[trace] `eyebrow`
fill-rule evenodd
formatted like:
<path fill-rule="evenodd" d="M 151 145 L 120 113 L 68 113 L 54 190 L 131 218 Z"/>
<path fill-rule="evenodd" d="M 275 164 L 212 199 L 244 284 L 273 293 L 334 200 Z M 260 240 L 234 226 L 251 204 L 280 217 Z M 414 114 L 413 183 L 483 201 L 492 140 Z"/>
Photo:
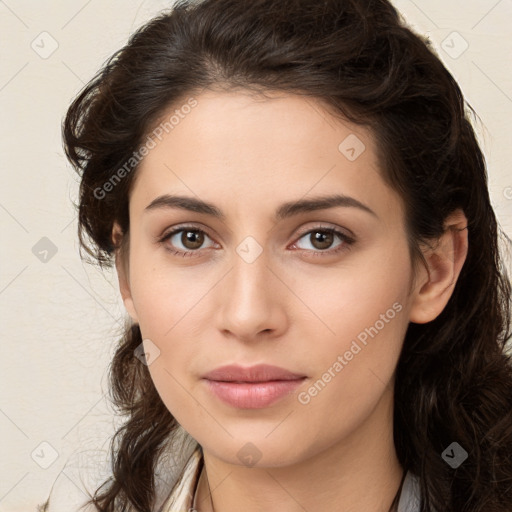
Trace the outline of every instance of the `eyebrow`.
<path fill-rule="evenodd" d="M 370 214 L 378 219 L 377 214 L 370 208 L 353 197 L 339 194 L 325 196 L 319 196 L 311 198 L 292 201 L 284 203 L 277 208 L 274 216 L 275 220 L 282 220 L 302 213 L 309 212 L 337 207 L 345 207 L 356 208 Z M 223 221 L 227 220 L 225 214 L 213 204 L 193 197 L 164 194 L 154 199 L 145 209 L 145 212 L 160 209 L 179 209 L 208 215 Z"/>

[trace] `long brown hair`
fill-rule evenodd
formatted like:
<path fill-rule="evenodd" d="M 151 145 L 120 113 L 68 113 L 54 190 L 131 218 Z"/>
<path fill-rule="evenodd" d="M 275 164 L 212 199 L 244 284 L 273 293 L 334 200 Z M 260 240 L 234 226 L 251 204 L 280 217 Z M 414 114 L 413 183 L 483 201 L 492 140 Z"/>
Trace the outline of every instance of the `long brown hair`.
<path fill-rule="evenodd" d="M 422 512 L 504 512 L 512 510 L 512 362 L 505 345 L 510 336 L 510 286 L 499 253 L 500 230 L 490 202 L 485 163 L 471 124 L 472 113 L 455 81 L 425 39 L 409 30 L 388 0 L 182 0 L 138 30 L 83 89 L 68 110 L 63 126 L 66 155 L 81 176 L 79 208 L 79 233 L 82 249 L 102 266 L 111 264 L 115 248 L 111 237 L 114 220 L 119 223 L 125 235 L 129 235 L 128 196 L 138 165 L 125 166 L 165 112 L 206 88 L 216 90 L 282 91 L 322 101 L 334 114 L 369 127 L 376 138 L 384 179 L 399 193 L 405 204 L 410 253 L 420 258 L 420 244 L 442 235 L 444 218 L 460 207 L 468 219 L 469 251 L 454 291 L 442 314 L 427 324 L 409 324 L 396 372 L 394 415 L 394 440 L 400 464 L 420 478 Z M 161 400 L 146 368 L 133 354 L 142 341 L 139 325 L 130 325 L 120 342 L 110 368 L 112 400 L 127 421 L 114 437 L 111 447 L 113 477 L 97 490 L 92 502 L 99 511 L 153 510 L 155 502 L 155 466 L 179 426 Z M 440 454 L 455 441 L 470 455 L 456 470 L 445 463 Z"/>

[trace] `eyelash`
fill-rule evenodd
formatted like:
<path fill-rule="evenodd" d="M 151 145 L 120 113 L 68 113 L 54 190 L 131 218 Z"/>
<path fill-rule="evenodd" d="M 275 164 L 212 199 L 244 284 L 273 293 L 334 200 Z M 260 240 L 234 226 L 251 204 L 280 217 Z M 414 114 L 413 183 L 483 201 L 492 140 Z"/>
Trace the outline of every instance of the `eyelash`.
<path fill-rule="evenodd" d="M 350 250 L 351 246 L 355 243 L 354 239 L 334 228 L 318 226 L 301 234 L 297 241 L 307 235 L 317 232 L 329 233 L 337 236 L 341 239 L 341 243 L 334 249 L 320 250 L 298 249 L 297 250 L 307 253 L 311 253 L 314 257 L 326 255 L 330 256 L 345 251 Z M 165 245 L 165 249 L 175 255 L 185 257 L 195 257 L 200 251 L 200 249 L 194 250 L 184 251 L 173 249 L 164 243 L 174 235 L 183 231 L 189 231 L 204 234 L 211 238 L 205 231 L 194 226 L 184 226 L 180 226 L 162 236 L 158 241 L 160 244 Z"/>

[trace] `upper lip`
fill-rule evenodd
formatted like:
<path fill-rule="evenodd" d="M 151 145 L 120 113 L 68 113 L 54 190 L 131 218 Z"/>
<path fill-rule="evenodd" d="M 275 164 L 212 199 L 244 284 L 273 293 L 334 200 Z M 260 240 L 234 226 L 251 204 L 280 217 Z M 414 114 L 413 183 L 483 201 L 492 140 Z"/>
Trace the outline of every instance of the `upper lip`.
<path fill-rule="evenodd" d="M 304 378 L 305 375 L 291 372 L 283 368 L 271 365 L 264 364 L 261 364 L 249 367 L 244 367 L 236 365 L 228 365 L 217 368 L 205 374 L 203 378 L 208 380 L 230 382 L 262 382 L 280 380 L 294 380 Z"/>

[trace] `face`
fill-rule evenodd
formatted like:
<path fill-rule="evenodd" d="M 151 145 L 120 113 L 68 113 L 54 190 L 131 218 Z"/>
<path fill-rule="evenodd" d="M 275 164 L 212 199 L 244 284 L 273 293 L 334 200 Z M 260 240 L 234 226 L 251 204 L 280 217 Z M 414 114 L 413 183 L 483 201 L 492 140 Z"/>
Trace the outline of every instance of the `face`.
<path fill-rule="evenodd" d="M 197 104 L 151 149 L 139 167 L 130 198 L 130 235 L 126 269 L 118 271 L 126 309 L 139 325 L 152 361 L 148 370 L 163 401 L 175 418 L 206 450 L 231 463 L 240 464 L 240 450 L 254 450 L 267 466 L 279 466 L 301 461 L 347 440 L 372 418 L 378 404 L 392 397 L 394 372 L 410 317 L 412 270 L 400 197 L 384 183 L 372 133 L 357 125 L 332 119 L 317 101 L 287 94 L 263 100 L 244 93 L 221 93 L 209 91 L 196 96 Z M 251 373 L 247 368 L 263 364 L 289 371 Z M 215 376 L 209 372 L 227 365 L 241 366 L 241 375 L 228 371 Z M 191 208 L 200 201 L 214 208 Z M 319 201 L 340 196 L 334 205 Z M 185 196 L 189 201 L 171 201 L 172 196 Z"/>

